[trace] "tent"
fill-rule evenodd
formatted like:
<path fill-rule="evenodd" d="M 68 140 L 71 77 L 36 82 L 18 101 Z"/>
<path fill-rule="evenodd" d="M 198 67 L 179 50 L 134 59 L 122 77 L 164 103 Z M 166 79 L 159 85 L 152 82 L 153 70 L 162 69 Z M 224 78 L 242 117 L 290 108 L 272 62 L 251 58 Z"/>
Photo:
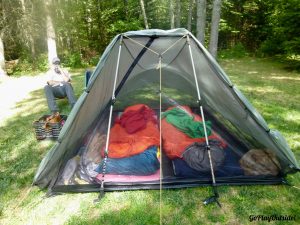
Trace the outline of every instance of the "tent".
<path fill-rule="evenodd" d="M 42 161 L 34 178 L 34 184 L 42 188 L 48 187 L 51 193 L 74 192 L 91 192 L 123 190 L 193 187 L 207 185 L 283 184 L 287 174 L 299 171 L 299 166 L 288 144 L 278 131 L 270 129 L 262 117 L 231 81 L 215 60 L 190 32 L 185 29 L 161 30 L 152 30 L 132 31 L 117 35 L 107 47 L 91 77 L 85 90 L 72 110 L 55 144 Z"/>

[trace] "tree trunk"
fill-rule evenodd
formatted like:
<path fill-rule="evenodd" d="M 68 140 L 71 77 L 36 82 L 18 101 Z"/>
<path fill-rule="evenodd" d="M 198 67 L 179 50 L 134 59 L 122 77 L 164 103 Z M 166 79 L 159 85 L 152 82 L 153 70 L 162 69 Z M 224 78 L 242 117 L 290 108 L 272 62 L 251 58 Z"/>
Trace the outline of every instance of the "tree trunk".
<path fill-rule="evenodd" d="M 191 30 L 192 15 L 193 10 L 193 6 L 194 0 L 190 0 L 189 3 L 188 15 L 187 28 L 190 32 Z"/>
<path fill-rule="evenodd" d="M 181 27 L 181 2 L 180 0 L 176 0 L 176 27 L 178 27 L 176 28 Z"/>
<path fill-rule="evenodd" d="M 36 56 L 35 44 L 34 39 L 32 34 L 32 30 L 30 22 L 30 18 L 25 18 L 27 17 L 26 10 L 25 0 L 21 0 L 21 4 L 22 8 L 23 17 L 25 17 L 24 22 L 25 20 L 25 29 L 27 30 L 23 32 L 25 32 L 25 36 L 30 40 L 28 40 L 30 45 L 31 55 L 34 60 Z M 34 6 L 34 5 L 35 4 L 31 5 Z M 32 12 L 31 13 L 32 15 Z"/>
<path fill-rule="evenodd" d="M 218 41 L 219 27 L 220 18 L 221 10 L 221 4 L 222 4 L 221 0 L 214 0 L 213 5 L 212 17 L 211 28 L 210 41 L 209 46 L 209 50 L 213 57 L 216 58 L 217 56 Z"/>
<path fill-rule="evenodd" d="M 206 0 L 197 0 L 197 38 L 204 46 L 205 42 L 205 33 L 206 15 Z"/>
<path fill-rule="evenodd" d="M 47 37 L 48 55 L 48 61 L 50 66 L 52 63 L 52 59 L 55 57 L 57 57 L 56 43 L 55 38 L 55 32 L 51 16 L 50 17 L 50 12 L 49 8 L 51 3 L 51 0 L 46 0 L 46 17 L 47 33 Z"/>
<path fill-rule="evenodd" d="M 2 38 L 2 34 L 0 34 L 0 78 L 6 76 L 5 67 L 5 60 L 4 51 L 4 47 Z"/>
<path fill-rule="evenodd" d="M 170 25 L 171 29 L 174 29 L 175 27 L 175 18 L 174 11 L 173 0 L 170 0 Z"/>
<path fill-rule="evenodd" d="M 25 4 L 25 0 L 21 0 L 22 11 L 25 12 L 26 9 Z"/>
<path fill-rule="evenodd" d="M 6 77 L 7 73 L 6 75 L 5 68 L 5 57 L 4 52 L 3 35 L 3 30 L 0 30 L 0 78 L 5 77 Z M 5 18 L 3 2 L 1 0 L 0 5 L 0 6 L 2 10 L 2 12 L 1 11 L 0 13 L 2 13 L 2 17 L 1 19 L 5 20 L 3 19 Z M 1 29 L 3 29 L 2 27 Z"/>
<path fill-rule="evenodd" d="M 145 28 L 148 29 L 149 29 L 148 21 L 147 18 L 144 4 L 144 0 L 140 0 L 140 4 L 144 20 Z"/>

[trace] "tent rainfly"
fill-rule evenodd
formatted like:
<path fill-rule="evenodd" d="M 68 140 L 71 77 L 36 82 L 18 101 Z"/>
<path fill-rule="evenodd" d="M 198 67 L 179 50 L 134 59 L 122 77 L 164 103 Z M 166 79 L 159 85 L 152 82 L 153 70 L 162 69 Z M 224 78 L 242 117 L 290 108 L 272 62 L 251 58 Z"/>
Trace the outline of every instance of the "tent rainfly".
<path fill-rule="evenodd" d="M 284 183 L 287 174 L 299 171 L 299 166 L 288 144 L 278 131 L 270 129 L 263 118 L 231 81 L 215 60 L 190 32 L 185 29 L 166 30 L 152 30 L 132 31 L 117 35 L 107 47 L 91 77 L 87 87 L 72 110 L 62 130 L 56 143 L 43 159 L 34 178 L 34 184 L 42 188 L 48 187 L 50 193 L 75 192 L 100 192 L 120 190 L 155 189 L 193 187 L 212 184 L 214 188 L 219 185 L 276 184 Z"/>

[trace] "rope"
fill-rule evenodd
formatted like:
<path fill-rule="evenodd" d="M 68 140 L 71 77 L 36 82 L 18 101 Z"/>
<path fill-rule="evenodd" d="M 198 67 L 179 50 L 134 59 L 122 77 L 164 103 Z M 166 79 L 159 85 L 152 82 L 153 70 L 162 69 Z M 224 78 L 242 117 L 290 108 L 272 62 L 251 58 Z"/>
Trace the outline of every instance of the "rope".
<path fill-rule="evenodd" d="M 181 40 L 187 36 L 185 35 L 183 36 L 171 45 L 163 52 L 160 54 L 163 55 L 164 54 L 170 49 L 174 46 Z"/>
<path fill-rule="evenodd" d="M 24 201 L 28 196 L 33 188 L 34 187 L 32 183 L 30 187 L 25 194 L 18 203 L 14 208 L 13 206 L 13 210 L 17 209 Z"/>
<path fill-rule="evenodd" d="M 145 48 L 155 54 L 161 58 L 161 56 L 171 49 L 173 47 L 180 41 L 184 38 L 188 36 L 186 35 L 185 35 L 180 38 L 171 45 L 164 51 L 161 54 L 157 52 L 150 48 L 149 48 L 143 44 L 125 35 L 123 36 L 127 38 L 128 38 L 128 39 L 137 44 Z"/>
<path fill-rule="evenodd" d="M 162 169 L 162 130 L 161 125 L 162 113 L 161 108 L 162 110 L 162 81 L 161 83 L 162 77 L 162 70 L 161 72 L 162 67 L 161 58 L 161 54 L 159 57 L 159 61 L 158 65 L 159 69 L 159 73 L 160 85 L 159 89 L 160 97 L 160 108 L 159 119 L 160 139 L 160 224 L 162 225 L 162 174 L 163 176 Z"/>
<path fill-rule="evenodd" d="M 145 48 L 155 54 L 159 56 L 160 54 L 153 50 L 144 45 L 137 41 L 125 35 L 123 36 L 127 38 L 128 38 L 128 39 L 137 44 Z"/>

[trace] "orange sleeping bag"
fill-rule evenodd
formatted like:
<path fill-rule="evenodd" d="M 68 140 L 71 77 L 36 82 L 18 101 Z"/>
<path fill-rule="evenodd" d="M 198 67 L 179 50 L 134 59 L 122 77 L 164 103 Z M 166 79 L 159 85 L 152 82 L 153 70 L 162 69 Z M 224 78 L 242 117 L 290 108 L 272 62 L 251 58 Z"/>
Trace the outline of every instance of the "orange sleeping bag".
<path fill-rule="evenodd" d="M 157 123 L 157 119 L 155 115 L 154 111 L 147 106 L 143 104 L 137 104 L 126 108 L 120 118 L 117 118 L 114 125 L 110 131 L 110 137 L 108 151 L 108 157 L 113 158 L 120 158 L 132 156 L 140 153 L 144 151 L 151 146 L 158 146 L 160 142 L 159 139 L 159 131 Z"/>

